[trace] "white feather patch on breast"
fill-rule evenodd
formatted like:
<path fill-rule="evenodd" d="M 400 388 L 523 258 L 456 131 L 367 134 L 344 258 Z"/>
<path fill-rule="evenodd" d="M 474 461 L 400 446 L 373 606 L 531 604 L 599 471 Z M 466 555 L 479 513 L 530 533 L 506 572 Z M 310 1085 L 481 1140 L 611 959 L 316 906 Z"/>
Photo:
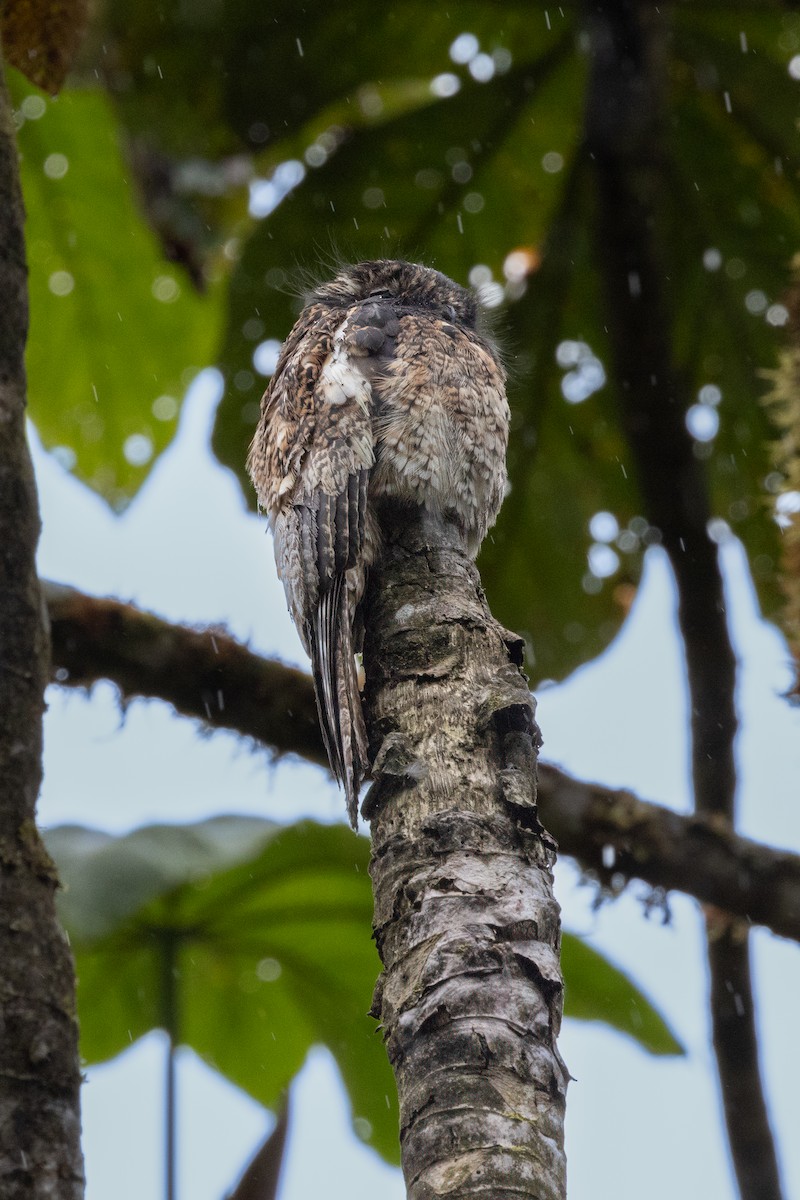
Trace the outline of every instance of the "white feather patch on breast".
<path fill-rule="evenodd" d="M 350 400 L 355 400 L 364 413 L 368 412 L 373 388 L 354 360 L 349 356 L 345 341 L 348 331 L 348 321 L 344 321 L 334 337 L 334 348 L 323 364 L 320 374 L 317 391 L 323 402 L 333 405 L 341 405 Z"/>

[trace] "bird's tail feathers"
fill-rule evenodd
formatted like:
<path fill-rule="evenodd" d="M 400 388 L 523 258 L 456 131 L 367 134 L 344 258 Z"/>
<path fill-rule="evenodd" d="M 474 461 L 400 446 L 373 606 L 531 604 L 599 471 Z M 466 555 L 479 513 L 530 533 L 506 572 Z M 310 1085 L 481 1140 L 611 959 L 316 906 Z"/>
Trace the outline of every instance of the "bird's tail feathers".
<path fill-rule="evenodd" d="M 368 747 L 354 656 L 346 579 L 343 572 L 335 577 L 331 587 L 320 596 L 309 639 L 317 704 L 321 728 L 331 768 L 338 781 L 344 786 L 351 825 L 357 827 L 359 788 L 368 768 Z"/>

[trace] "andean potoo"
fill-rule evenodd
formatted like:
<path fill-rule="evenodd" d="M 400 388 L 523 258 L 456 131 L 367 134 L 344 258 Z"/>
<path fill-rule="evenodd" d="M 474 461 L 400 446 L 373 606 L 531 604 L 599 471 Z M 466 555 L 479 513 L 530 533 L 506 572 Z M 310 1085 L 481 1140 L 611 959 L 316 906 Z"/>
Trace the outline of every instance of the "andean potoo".
<path fill-rule="evenodd" d="M 509 411 L 504 388 L 505 374 L 494 347 L 479 328 L 479 311 L 474 295 L 434 269 L 401 261 L 377 260 L 346 267 L 330 282 L 314 288 L 284 346 L 261 406 L 261 414 L 247 466 L 273 532 L 276 562 L 290 611 L 311 661 L 321 727 L 332 770 L 345 789 L 350 820 L 356 826 L 359 787 L 369 768 L 369 753 L 354 656 L 363 642 L 360 609 L 369 569 L 381 552 L 380 521 L 391 520 L 391 504 L 416 504 L 455 523 L 462 531 L 468 553 L 474 558 L 486 533 L 496 519 L 505 491 Z"/>

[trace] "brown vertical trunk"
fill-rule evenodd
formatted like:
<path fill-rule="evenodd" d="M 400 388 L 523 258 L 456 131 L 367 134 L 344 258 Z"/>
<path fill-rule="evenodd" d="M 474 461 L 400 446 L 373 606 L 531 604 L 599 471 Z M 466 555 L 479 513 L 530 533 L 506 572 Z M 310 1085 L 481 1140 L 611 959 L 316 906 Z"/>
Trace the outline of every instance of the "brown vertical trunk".
<path fill-rule="evenodd" d="M 669 186 L 666 114 L 671 5 L 648 5 L 640 0 L 598 0 L 585 6 L 591 65 L 585 120 L 586 145 L 591 155 L 597 187 L 598 212 L 596 246 L 604 287 L 621 414 L 650 522 L 658 528 L 676 580 L 679 599 L 678 618 L 685 649 L 690 698 L 694 798 L 697 812 L 733 823 L 736 780 L 734 752 L 736 663 L 729 634 L 718 552 L 707 531 L 712 511 L 706 475 L 686 427 L 687 387 L 674 359 L 668 284 L 665 208 Z M 742 1200 L 780 1200 L 782 1193 L 778 1165 L 760 1074 L 746 927 L 708 914 L 707 933 L 712 1033 L 730 1150 Z"/>
<path fill-rule="evenodd" d="M 375 783 L 364 804 L 372 829 L 376 940 L 384 966 L 374 1003 L 398 1084 L 403 1165 L 410 1200 L 469 1198 L 561 1200 L 566 1193 L 563 1127 L 567 1073 L 556 1047 L 562 1008 L 562 982 L 559 969 L 559 911 L 552 892 L 553 844 L 537 823 L 534 782 L 538 735 L 531 696 L 517 665 L 520 642 L 497 625 L 487 609 L 476 570 L 463 552 L 457 532 L 418 513 L 392 513 L 385 555 L 371 582 L 365 651 L 367 719 L 376 756 Z"/>
<path fill-rule="evenodd" d="M 30 1200 L 35 1197 L 79 1200 L 84 1191 L 79 1135 L 79 1075 L 74 1000 L 74 971 L 69 949 L 54 912 L 55 871 L 35 827 L 35 806 L 41 779 L 41 730 L 48 665 L 46 621 L 35 568 L 39 521 L 35 484 L 25 436 L 25 382 L 23 357 L 27 326 L 27 285 L 16 149 L 10 105 L 0 66 L 0 1196 L 5 1200 Z"/>

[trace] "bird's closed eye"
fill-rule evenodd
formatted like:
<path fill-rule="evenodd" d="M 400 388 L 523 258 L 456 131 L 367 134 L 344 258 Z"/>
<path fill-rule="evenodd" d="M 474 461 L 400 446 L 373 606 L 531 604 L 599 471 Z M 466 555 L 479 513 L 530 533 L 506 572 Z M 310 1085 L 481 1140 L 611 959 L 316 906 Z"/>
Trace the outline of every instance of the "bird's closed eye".
<path fill-rule="evenodd" d="M 391 299 L 393 295 L 392 292 L 385 288 L 375 288 L 368 293 L 368 298 L 374 298 Z"/>

